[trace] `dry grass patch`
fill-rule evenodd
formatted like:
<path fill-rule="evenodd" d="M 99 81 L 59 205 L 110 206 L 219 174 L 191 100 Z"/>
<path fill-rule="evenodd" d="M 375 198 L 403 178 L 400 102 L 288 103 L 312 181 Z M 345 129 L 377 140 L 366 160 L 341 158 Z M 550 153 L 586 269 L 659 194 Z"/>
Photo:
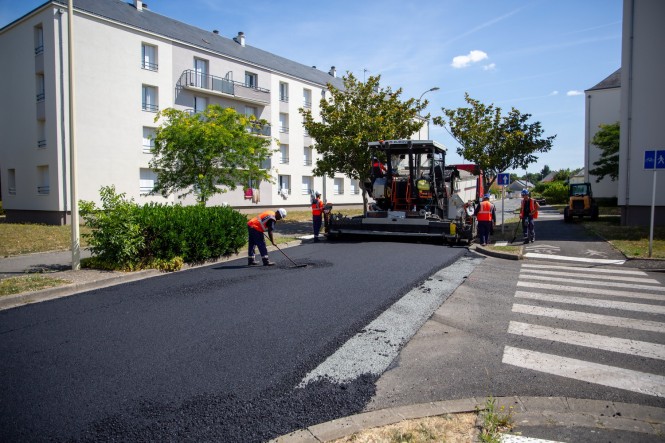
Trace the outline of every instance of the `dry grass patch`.
<path fill-rule="evenodd" d="M 477 441 L 478 430 L 475 426 L 477 415 L 473 413 L 461 413 L 429 417 L 421 419 L 407 420 L 398 423 L 377 428 L 368 429 L 334 441 L 334 443 L 416 443 L 434 442 L 463 443 Z"/>
<path fill-rule="evenodd" d="M 3 240 L 0 244 L 0 256 L 11 256 L 30 253 L 60 250 L 69 250 L 71 247 L 71 226 L 57 226 L 37 224 L 4 223 L 0 223 L 0 236 Z M 88 246 L 85 240 L 81 235 L 81 247 Z M 81 233 L 88 232 L 86 226 L 81 226 Z"/>
<path fill-rule="evenodd" d="M 14 277 L 0 280 L 0 296 L 3 296 L 39 290 L 71 283 L 70 281 L 41 275 L 24 275 L 26 276 Z"/>

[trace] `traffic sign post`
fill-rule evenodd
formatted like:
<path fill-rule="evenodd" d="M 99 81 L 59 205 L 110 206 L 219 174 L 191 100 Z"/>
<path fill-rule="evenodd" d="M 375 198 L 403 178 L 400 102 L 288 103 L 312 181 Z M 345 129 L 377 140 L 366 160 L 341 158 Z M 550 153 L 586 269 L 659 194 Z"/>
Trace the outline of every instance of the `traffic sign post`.
<path fill-rule="evenodd" d="M 644 170 L 653 170 L 652 193 L 652 198 L 650 220 L 650 228 L 648 252 L 648 257 L 652 258 L 652 249 L 654 225 L 655 203 L 656 192 L 657 172 L 660 169 L 665 169 L 665 150 L 645 150 L 644 157 Z"/>
<path fill-rule="evenodd" d="M 509 186 L 510 176 L 508 173 L 499 173 L 497 176 L 497 185 L 502 186 L 502 202 L 501 221 L 502 235 L 504 232 L 504 217 L 505 195 L 505 186 Z"/>

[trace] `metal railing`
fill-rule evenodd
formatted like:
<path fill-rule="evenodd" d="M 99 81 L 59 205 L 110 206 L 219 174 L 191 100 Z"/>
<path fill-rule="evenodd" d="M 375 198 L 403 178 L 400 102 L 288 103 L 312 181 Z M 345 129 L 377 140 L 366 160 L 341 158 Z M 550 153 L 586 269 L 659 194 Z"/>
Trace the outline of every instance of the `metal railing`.
<path fill-rule="evenodd" d="M 40 102 L 45 100 L 45 92 L 41 92 L 37 94 L 36 97 L 37 102 Z"/>
<path fill-rule="evenodd" d="M 37 189 L 38 194 L 45 195 L 46 195 L 50 193 L 50 186 L 38 186 Z"/>
<path fill-rule="evenodd" d="M 289 102 L 289 98 L 288 95 L 280 95 L 280 101 L 285 102 Z"/>
<path fill-rule="evenodd" d="M 16 188 L 15 186 L 13 187 L 9 187 L 8 190 L 9 195 L 16 195 Z"/>
<path fill-rule="evenodd" d="M 44 46 L 42 45 L 38 45 L 40 46 L 35 47 L 35 55 L 38 55 L 44 52 Z"/>
<path fill-rule="evenodd" d="M 142 103 L 142 109 L 143 111 L 154 112 L 159 112 L 159 106 L 157 105 L 146 103 L 144 103 L 146 102 Z"/>
<path fill-rule="evenodd" d="M 303 104 L 304 107 L 306 108 L 310 108 L 312 107 L 312 103 L 311 101 L 307 101 L 305 100 Z"/>
<path fill-rule="evenodd" d="M 282 133 L 289 133 L 289 127 L 287 126 L 280 126 L 279 128 L 279 132 Z"/>
<path fill-rule="evenodd" d="M 286 157 L 282 156 L 281 158 L 280 156 L 279 163 L 282 164 L 289 164 L 289 157 Z"/>
<path fill-rule="evenodd" d="M 306 166 L 311 166 L 312 164 L 312 159 L 308 158 L 305 158 L 303 162 L 303 165 Z"/>
<path fill-rule="evenodd" d="M 190 70 L 184 70 L 177 84 L 183 87 L 192 87 L 199 88 L 231 95 L 238 97 L 262 102 L 269 103 L 269 98 L 270 90 L 223 78 Z"/>
<path fill-rule="evenodd" d="M 154 71 L 158 71 L 158 65 L 157 63 L 149 62 L 142 60 L 141 63 L 141 68 L 144 69 Z"/>
<path fill-rule="evenodd" d="M 46 147 L 47 143 L 46 140 L 38 140 L 37 144 L 38 148 L 42 148 Z"/>

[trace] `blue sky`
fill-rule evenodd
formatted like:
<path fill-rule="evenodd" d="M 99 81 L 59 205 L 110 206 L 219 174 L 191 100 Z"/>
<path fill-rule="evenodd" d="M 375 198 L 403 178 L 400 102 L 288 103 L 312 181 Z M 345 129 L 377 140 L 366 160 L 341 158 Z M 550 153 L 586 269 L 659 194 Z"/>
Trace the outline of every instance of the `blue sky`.
<path fill-rule="evenodd" d="M 209 30 L 218 29 L 221 35 L 231 38 L 241 31 L 245 32 L 247 44 L 326 71 L 335 65 L 339 76 L 348 71 L 359 77 L 381 74 L 381 85 L 403 89 L 403 98 L 417 97 L 434 86 L 441 89 L 424 95 L 431 102 L 426 110 L 434 116 L 442 115 L 441 108 L 465 107 L 464 92 L 486 104 L 495 104 L 507 113 L 511 107 L 532 115 L 530 122 L 540 121 L 546 136 L 557 134 L 552 151 L 540 155 L 538 162 L 529 167 L 528 172 L 538 172 L 547 164 L 552 170 L 583 167 L 584 158 L 584 90 L 592 87 L 620 67 L 622 0 L 338 0 L 334 1 L 304 0 L 229 2 L 214 0 L 148 0 L 149 8 L 155 12 Z M 40 0 L 0 0 L 0 28 L 45 2 Z M 444 143 L 449 149 L 448 163 L 464 162 L 455 152 L 458 145 L 442 128 L 433 126 L 429 137 Z"/>

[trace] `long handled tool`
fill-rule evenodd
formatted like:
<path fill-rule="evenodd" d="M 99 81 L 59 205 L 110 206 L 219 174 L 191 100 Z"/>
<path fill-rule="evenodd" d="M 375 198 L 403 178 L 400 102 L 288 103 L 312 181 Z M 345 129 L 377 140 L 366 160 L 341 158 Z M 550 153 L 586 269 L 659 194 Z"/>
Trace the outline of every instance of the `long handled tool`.
<path fill-rule="evenodd" d="M 514 230 L 512 239 L 510 243 L 511 243 L 515 242 L 517 235 L 518 230 L 520 226 L 522 223 L 522 218 L 520 217 L 519 221 L 516 225 L 515 230 Z"/>
<path fill-rule="evenodd" d="M 300 264 L 300 265 L 296 263 L 280 248 L 275 244 L 273 242 L 273 244 L 287 259 L 293 263 L 294 267 L 299 268 L 303 268 L 307 266 L 307 264 Z M 264 233 L 264 236 L 269 240 L 271 239 Z"/>

